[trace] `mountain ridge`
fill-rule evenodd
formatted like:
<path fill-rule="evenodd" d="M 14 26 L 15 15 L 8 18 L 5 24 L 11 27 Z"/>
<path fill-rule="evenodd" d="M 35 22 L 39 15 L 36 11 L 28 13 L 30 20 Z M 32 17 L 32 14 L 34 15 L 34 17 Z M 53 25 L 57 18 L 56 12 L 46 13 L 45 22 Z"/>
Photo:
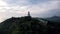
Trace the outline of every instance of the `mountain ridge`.
<path fill-rule="evenodd" d="M 54 17 L 46 18 L 46 19 L 50 21 L 59 22 L 60 22 L 60 16 L 52 16 Z"/>

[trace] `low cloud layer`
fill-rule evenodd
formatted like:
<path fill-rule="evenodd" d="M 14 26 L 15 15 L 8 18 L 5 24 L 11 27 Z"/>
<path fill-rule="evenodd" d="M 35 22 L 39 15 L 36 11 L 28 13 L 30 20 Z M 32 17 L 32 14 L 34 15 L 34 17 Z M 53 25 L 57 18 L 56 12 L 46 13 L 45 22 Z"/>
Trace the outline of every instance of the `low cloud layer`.
<path fill-rule="evenodd" d="M 60 16 L 60 0 L 0 0 L 0 21 L 2 21 L 13 16 L 17 17 L 16 16 L 18 17 L 27 15 L 27 12 L 30 11 L 32 16 L 35 17 L 50 17 L 55 15 Z"/>

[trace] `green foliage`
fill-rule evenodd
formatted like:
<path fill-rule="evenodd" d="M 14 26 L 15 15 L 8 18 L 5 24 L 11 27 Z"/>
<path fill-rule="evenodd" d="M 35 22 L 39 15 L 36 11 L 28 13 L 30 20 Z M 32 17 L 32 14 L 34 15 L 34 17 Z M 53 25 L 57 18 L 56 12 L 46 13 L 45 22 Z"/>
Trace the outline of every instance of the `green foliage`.
<path fill-rule="evenodd" d="M 38 19 L 29 17 L 30 16 L 25 16 L 27 17 L 15 18 L 14 17 L 9 19 L 8 19 L 3 22 L 2 23 L 1 27 L 0 28 L 1 31 L 0 32 L 2 34 L 44 34 L 42 33 L 46 34 L 47 28 L 47 27 L 42 25 L 38 22 L 40 22 Z"/>

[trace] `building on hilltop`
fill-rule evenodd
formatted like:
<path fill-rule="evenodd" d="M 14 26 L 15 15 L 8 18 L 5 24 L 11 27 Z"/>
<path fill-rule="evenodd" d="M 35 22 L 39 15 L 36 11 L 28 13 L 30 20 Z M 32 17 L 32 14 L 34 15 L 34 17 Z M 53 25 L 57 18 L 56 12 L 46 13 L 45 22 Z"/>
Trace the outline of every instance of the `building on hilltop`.
<path fill-rule="evenodd" d="M 30 12 L 28 10 L 28 16 L 30 16 Z"/>
<path fill-rule="evenodd" d="M 25 20 L 26 18 L 29 22 L 31 20 L 31 16 L 29 10 L 27 16 L 25 16 Z"/>

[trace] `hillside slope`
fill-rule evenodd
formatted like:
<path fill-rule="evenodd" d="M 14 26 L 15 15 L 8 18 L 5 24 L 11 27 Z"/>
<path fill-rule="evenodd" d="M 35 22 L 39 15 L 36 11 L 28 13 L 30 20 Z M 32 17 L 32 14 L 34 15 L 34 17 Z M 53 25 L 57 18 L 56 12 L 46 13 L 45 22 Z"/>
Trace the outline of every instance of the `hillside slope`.
<path fill-rule="evenodd" d="M 1 23 L 0 33 L 3 34 L 47 34 L 47 27 L 46 26 L 41 24 L 41 23 L 38 19 L 32 18 L 28 16 L 24 16 L 26 17 L 21 17 L 17 18 L 13 17 L 9 19 L 8 19 Z"/>

